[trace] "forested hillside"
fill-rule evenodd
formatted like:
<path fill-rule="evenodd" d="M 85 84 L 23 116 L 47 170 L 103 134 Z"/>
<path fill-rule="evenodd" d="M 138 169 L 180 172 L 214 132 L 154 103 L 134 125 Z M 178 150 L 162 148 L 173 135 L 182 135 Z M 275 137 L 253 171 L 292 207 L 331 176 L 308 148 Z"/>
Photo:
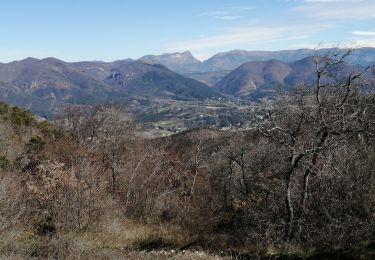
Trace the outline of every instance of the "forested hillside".
<path fill-rule="evenodd" d="M 1 103 L 0 108 L 1 145 L 0 196 L 0 255 L 6 258 L 119 258 L 150 259 L 154 258 L 201 259 L 374 259 L 375 209 L 375 108 L 373 86 L 362 71 L 354 71 L 341 77 L 331 73 L 332 68 L 345 62 L 346 54 L 341 56 L 315 58 L 315 86 L 311 87 L 300 86 L 280 97 L 273 103 L 265 103 L 258 113 L 251 129 L 233 132 L 210 129 L 194 129 L 165 138 L 146 138 L 141 126 L 137 125 L 122 109 L 112 106 L 71 106 L 52 124 L 38 121 L 30 112 Z"/>

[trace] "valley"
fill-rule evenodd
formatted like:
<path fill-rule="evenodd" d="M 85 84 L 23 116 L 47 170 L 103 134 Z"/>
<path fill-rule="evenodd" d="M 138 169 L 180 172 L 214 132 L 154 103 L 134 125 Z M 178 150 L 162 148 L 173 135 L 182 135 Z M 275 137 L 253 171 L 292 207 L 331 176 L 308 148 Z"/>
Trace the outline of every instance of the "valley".
<path fill-rule="evenodd" d="M 267 100 L 272 103 L 283 92 L 287 92 L 302 85 L 308 86 L 314 84 L 314 63 L 310 55 L 327 53 L 331 55 L 344 51 L 333 48 L 315 51 L 308 49 L 268 52 L 231 51 L 217 54 L 202 63 L 189 52 L 144 56 L 137 60 L 127 59 L 110 62 L 91 61 L 67 62 L 53 58 L 40 59 L 30 58 L 9 63 L 0 63 L 0 97 L 2 101 L 28 109 L 46 119 L 53 119 L 70 106 L 75 105 L 93 106 L 97 104 L 115 104 L 123 107 L 154 136 L 168 135 L 190 129 L 200 127 L 222 129 L 246 129 L 254 119 L 254 111 L 260 109 L 261 103 Z M 374 48 L 360 48 L 353 51 L 346 65 L 341 70 L 347 74 L 365 68 L 375 53 Z M 365 77 L 372 77 L 370 72 Z"/>
<path fill-rule="evenodd" d="M 258 109 L 260 109 L 260 105 L 256 102 L 224 98 L 212 99 L 208 99 L 201 101 L 183 101 L 163 99 L 149 100 L 140 98 L 130 100 L 125 109 L 132 114 L 138 122 L 142 124 L 150 135 L 158 137 L 167 136 L 185 131 L 190 129 L 199 128 L 207 128 L 227 130 L 244 130 L 250 128 Z"/>
<path fill-rule="evenodd" d="M 0 194 L 0 229 L 5 234 L 0 239 L 0 255 L 43 258 L 57 255 L 61 258 L 88 258 L 181 259 L 256 259 L 262 258 L 309 259 L 352 257 L 371 260 L 374 255 L 373 245 L 374 215 L 363 208 L 374 209 L 373 186 L 375 119 L 374 92 L 375 68 L 367 65 L 375 55 L 375 48 L 351 50 L 328 49 L 322 56 L 306 56 L 313 50 L 296 50 L 272 52 L 233 51 L 218 54 L 202 63 L 189 52 L 146 56 L 136 60 L 66 62 L 55 58 L 36 59 L 32 58 L 0 64 L 0 189 L 6 191 Z M 351 232 L 352 224 L 361 234 Z M 361 166 L 353 169 L 352 160 Z M 349 60 L 351 52 L 358 54 Z M 330 220 L 334 214 L 339 220 Z"/>
<path fill-rule="evenodd" d="M 163 260 L 375 260 L 375 0 L 249 0 L 179 1 L 122 0 L 58 1 L 5 0 L 0 2 L 0 225 L 0 260 L 100 259 Z"/>

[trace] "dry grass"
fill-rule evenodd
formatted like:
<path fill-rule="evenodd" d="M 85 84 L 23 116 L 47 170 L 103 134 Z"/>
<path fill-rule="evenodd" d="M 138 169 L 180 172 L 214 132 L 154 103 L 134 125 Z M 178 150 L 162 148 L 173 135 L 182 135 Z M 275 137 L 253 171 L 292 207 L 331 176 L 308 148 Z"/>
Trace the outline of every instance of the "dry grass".
<path fill-rule="evenodd" d="M 36 235 L 32 232 L 25 230 L 10 231 L 3 233 L 0 239 L 0 259 L 17 259 L 34 258 L 38 259 L 51 258 L 74 259 L 180 259 L 224 259 L 224 258 L 200 251 L 192 250 L 178 250 L 182 247 L 192 242 L 192 238 L 187 234 L 177 229 L 169 227 L 144 225 L 130 221 L 123 221 L 116 218 L 107 217 L 95 229 L 78 232 L 59 232 L 53 235 L 42 237 Z"/>
<path fill-rule="evenodd" d="M 279 257 L 286 259 L 320 259 L 320 257 L 329 257 L 327 259 L 342 259 L 337 257 L 357 256 L 363 259 L 373 259 L 374 253 L 374 244 L 369 242 L 361 247 L 352 251 L 343 251 L 323 253 L 308 251 L 303 247 L 287 245 L 269 246 L 262 248 L 258 246 L 248 246 L 240 247 L 230 250 L 227 246 L 225 252 L 221 251 L 225 246 L 225 238 L 212 236 L 205 238 L 206 248 L 212 247 L 213 251 L 209 252 L 196 245 L 197 239 L 176 228 L 161 226 L 154 226 L 137 223 L 129 220 L 125 221 L 115 217 L 106 217 L 94 229 L 78 232 L 58 232 L 52 235 L 39 236 L 32 232 L 19 227 L 2 233 L 0 237 L 0 259 L 88 259 L 128 259 L 155 260 L 174 259 L 191 260 L 206 259 L 210 260 L 233 259 L 275 259 Z M 188 244 L 194 245 L 186 249 L 181 249 Z M 198 242 L 202 247 L 202 242 Z M 216 244 L 216 249 L 212 246 Z"/>

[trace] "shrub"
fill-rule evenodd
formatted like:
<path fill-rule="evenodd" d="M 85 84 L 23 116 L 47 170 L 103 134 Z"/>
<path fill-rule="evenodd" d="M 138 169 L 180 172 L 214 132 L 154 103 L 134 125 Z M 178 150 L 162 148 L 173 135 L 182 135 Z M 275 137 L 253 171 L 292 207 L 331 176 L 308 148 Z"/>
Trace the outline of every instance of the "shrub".
<path fill-rule="evenodd" d="M 0 159 L 0 169 L 4 170 L 8 169 L 11 165 L 11 163 L 7 157 L 5 156 L 1 156 Z"/>

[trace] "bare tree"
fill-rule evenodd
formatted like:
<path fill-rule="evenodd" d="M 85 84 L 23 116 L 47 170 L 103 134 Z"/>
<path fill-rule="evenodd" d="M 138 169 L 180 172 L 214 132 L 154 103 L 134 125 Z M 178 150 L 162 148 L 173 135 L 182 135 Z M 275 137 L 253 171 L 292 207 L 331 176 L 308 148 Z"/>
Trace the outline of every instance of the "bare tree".
<path fill-rule="evenodd" d="M 283 97 L 275 108 L 265 110 L 263 116 L 265 120 L 259 124 L 259 131 L 266 137 L 273 141 L 278 143 L 285 149 L 286 157 L 283 173 L 285 177 L 285 201 L 287 212 L 285 235 L 288 241 L 295 232 L 295 223 L 298 223 L 304 214 L 309 193 L 309 182 L 311 175 L 319 171 L 320 165 L 326 151 L 330 151 L 339 147 L 343 139 L 350 134 L 357 133 L 367 133 L 366 120 L 367 120 L 366 109 L 360 106 L 353 106 L 357 99 L 356 88 L 366 83 L 363 81 L 364 71 L 348 71 L 345 61 L 351 50 L 338 54 L 328 54 L 321 57 L 314 57 L 316 83 L 312 86 L 303 86 L 295 90 L 294 94 Z M 302 177 L 302 187 L 299 204 L 292 199 L 297 192 L 293 186 L 293 178 Z M 296 205 L 299 205 L 299 212 L 296 212 Z"/>

